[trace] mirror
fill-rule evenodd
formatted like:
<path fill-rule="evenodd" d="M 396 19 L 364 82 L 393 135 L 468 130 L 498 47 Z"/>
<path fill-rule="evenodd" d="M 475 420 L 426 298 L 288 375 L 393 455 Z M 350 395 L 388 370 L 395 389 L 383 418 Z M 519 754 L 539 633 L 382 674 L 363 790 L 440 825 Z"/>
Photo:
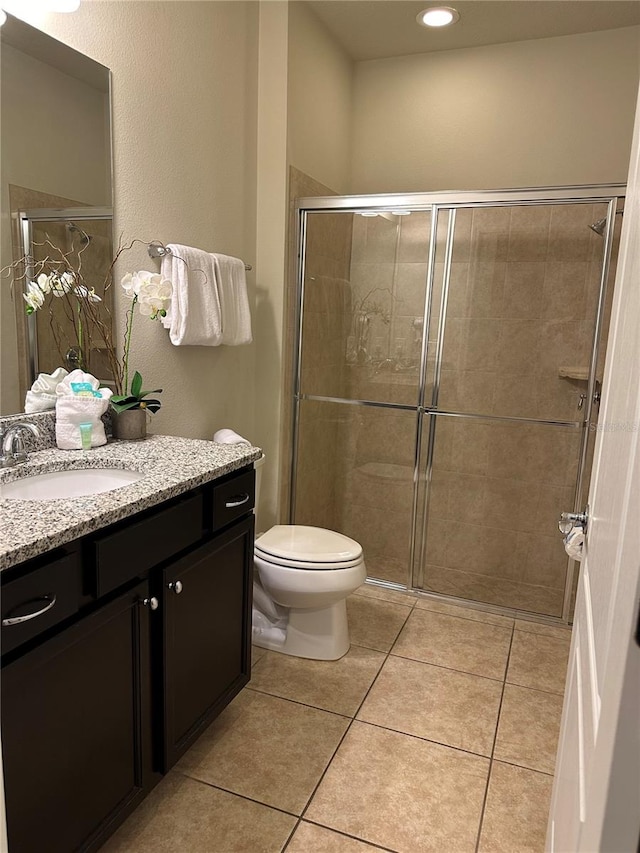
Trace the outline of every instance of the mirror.
<path fill-rule="evenodd" d="M 81 253 L 85 282 L 100 295 L 112 257 L 112 177 L 110 75 L 109 69 L 20 20 L 10 16 L 0 30 L 1 52 L 0 98 L 2 219 L 1 224 L 1 268 L 28 253 L 37 258 L 52 245 L 76 258 Z M 39 372 L 51 373 L 58 365 L 72 370 L 76 335 L 73 325 L 50 313 L 47 305 L 27 318 L 23 282 L 4 277 L 0 283 L 0 416 L 22 412 L 26 392 Z M 100 349 L 99 340 L 86 359 L 102 380 Z M 104 299 L 105 312 L 110 309 L 109 301 Z"/>

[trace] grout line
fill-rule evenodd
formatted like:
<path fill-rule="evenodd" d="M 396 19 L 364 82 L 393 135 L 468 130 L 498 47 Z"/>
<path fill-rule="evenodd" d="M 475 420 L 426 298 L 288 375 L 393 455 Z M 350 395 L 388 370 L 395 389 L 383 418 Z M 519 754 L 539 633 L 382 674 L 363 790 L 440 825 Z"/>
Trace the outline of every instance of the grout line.
<path fill-rule="evenodd" d="M 284 853 L 288 847 L 295 833 L 300 825 L 301 820 L 299 816 L 295 824 L 281 849 L 281 853 Z"/>
<path fill-rule="evenodd" d="M 533 768 L 527 765 L 521 764 L 501 758 L 495 758 L 494 756 L 493 761 L 499 764 L 504 764 L 515 767 L 521 769 L 547 776 L 553 779 L 555 774 L 551 772 L 540 770 L 536 768 Z"/>
<path fill-rule="evenodd" d="M 414 609 L 422 613 L 433 613 L 442 616 L 447 616 L 452 618 L 461 619 L 483 625 L 487 625 L 494 627 L 509 629 L 514 626 L 503 623 L 514 622 L 514 617 L 502 616 L 496 614 L 497 617 L 505 622 L 495 622 L 483 619 L 474 619 L 470 617 L 455 613 L 451 613 L 430 608 L 416 606 Z M 456 608 L 459 605 L 449 605 Z M 481 611 L 473 610 L 473 612 L 485 612 Z"/>
<path fill-rule="evenodd" d="M 304 818 L 313 799 L 333 762 L 337 753 L 349 732 L 361 708 L 378 678 L 390 654 L 390 650 L 385 653 L 385 657 L 382 663 L 358 707 L 338 744 L 312 792 L 302 813 L 300 818 Z M 412 611 L 412 607 L 409 611 L 396 635 L 391 647 L 392 648 L 403 629 Z"/>
<path fill-rule="evenodd" d="M 287 696 L 281 696 L 280 694 L 272 693 L 266 690 L 262 690 L 251 686 L 250 682 L 243 688 L 262 695 L 267 696 L 285 701 L 315 710 L 334 715 L 346 719 L 352 720 L 354 718 L 349 714 L 340 712 L 304 702 Z"/>
<path fill-rule="evenodd" d="M 425 660 L 411 657 L 391 651 L 389 652 L 389 656 L 411 661 L 448 670 L 449 671 L 472 676 L 479 678 L 483 678 L 495 682 L 504 683 L 504 677 L 482 675 L 466 670 L 462 670 Z"/>
<path fill-rule="evenodd" d="M 267 803 L 218 784 L 216 784 L 192 775 L 183 770 L 179 770 L 174 767 L 172 770 L 186 778 L 188 778 L 195 782 L 203 784 L 216 790 L 219 790 L 247 801 L 292 817 L 300 821 L 300 815 L 277 806 Z"/>
<path fill-rule="evenodd" d="M 330 827 L 313 820 L 307 819 L 301 820 L 301 822 L 305 822 L 310 824 L 330 831 L 347 838 L 354 840 L 372 847 L 379 850 L 385 851 L 385 853 L 397 853 L 391 848 L 387 848 L 369 840 L 365 840 L 357 836 L 351 835 L 350 833 Z"/>
<path fill-rule="evenodd" d="M 407 606 L 413 609 L 419 600 L 419 596 L 412 597 L 414 596 L 407 595 L 407 603 L 393 599 L 380 597 L 369 594 L 361 593 L 360 588 L 351 595 L 356 595 L 360 597 L 392 604 L 398 604 L 402 606 Z M 403 595 L 400 591 L 398 594 Z M 409 603 L 410 600 L 413 603 Z"/>
<path fill-rule="evenodd" d="M 522 633 L 532 634 L 546 637 L 552 639 L 557 639 L 561 640 L 570 639 L 572 634 L 572 627 L 561 625 L 551 625 L 541 622 L 519 618 L 515 621 L 530 625 L 536 625 L 545 628 L 550 628 L 564 633 L 567 636 L 559 637 L 554 634 L 550 634 L 543 631 L 535 631 L 528 628 L 523 628 L 519 625 L 516 625 L 516 630 Z"/>
<path fill-rule="evenodd" d="M 354 718 L 354 721 L 364 725 L 401 735 L 402 736 L 415 739 L 419 741 L 436 745 L 475 757 L 481 758 L 488 761 L 491 757 L 490 754 L 476 752 L 465 748 L 424 736 L 398 729 L 393 728 L 361 718 Z"/>
<path fill-rule="evenodd" d="M 565 691 L 559 692 L 538 687 L 533 687 L 529 685 L 519 684 L 518 682 L 508 681 L 504 680 L 506 685 L 518 687 L 522 689 L 531 690 L 535 692 L 539 692 L 558 697 L 563 698 Z"/>
<path fill-rule="evenodd" d="M 442 617 L 459 619 L 479 625 L 481 625 L 508 630 L 513 629 L 515 624 L 515 618 L 511 617 L 495 615 L 506 623 L 510 622 L 513 624 L 506 624 L 491 622 L 487 620 L 473 619 L 469 617 L 433 609 L 422 607 L 415 607 L 414 610 L 422 614 L 431 614 Z M 459 605 L 450 605 L 454 607 Z M 484 612 L 482 611 L 474 611 L 475 612 Z"/>
<path fill-rule="evenodd" d="M 487 801 L 489 787 L 493 766 L 495 749 L 500 721 L 506 683 L 506 678 L 508 671 L 511 652 L 515 631 L 515 624 L 514 624 L 508 651 L 501 695 L 497 718 L 497 720 L 489 762 L 489 770 L 482 805 L 475 849 L 476 853 L 478 853 Z"/>

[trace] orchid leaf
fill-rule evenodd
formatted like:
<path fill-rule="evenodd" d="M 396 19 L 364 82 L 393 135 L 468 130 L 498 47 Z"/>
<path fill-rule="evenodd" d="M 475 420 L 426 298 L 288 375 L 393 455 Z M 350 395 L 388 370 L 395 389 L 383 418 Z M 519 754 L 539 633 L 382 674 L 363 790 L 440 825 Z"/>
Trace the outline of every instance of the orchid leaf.
<path fill-rule="evenodd" d="M 140 372 L 136 371 L 131 382 L 131 395 L 139 399 L 142 386 L 142 378 Z"/>
<path fill-rule="evenodd" d="M 116 413 L 120 413 L 129 410 L 133 409 L 140 408 L 139 400 L 135 399 L 128 398 L 129 402 L 123 402 L 119 403 L 114 401 L 112 396 L 111 401 L 111 406 Z"/>

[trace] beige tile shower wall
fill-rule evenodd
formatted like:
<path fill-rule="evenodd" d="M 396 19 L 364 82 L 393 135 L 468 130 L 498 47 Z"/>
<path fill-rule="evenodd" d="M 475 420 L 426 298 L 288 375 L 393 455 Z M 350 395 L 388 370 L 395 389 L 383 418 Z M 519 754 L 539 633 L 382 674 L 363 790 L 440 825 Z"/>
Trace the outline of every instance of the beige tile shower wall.
<path fill-rule="evenodd" d="M 422 337 L 421 332 L 426 284 L 430 213 L 416 213 L 409 216 L 354 217 L 354 241 L 351 274 L 353 293 L 353 319 L 349 351 L 355 361 L 350 370 L 350 396 L 354 398 L 415 405 L 417 401 L 420 353 Z M 359 346 L 358 324 L 365 316 L 368 327 L 364 351 Z"/>
<path fill-rule="evenodd" d="M 498 208 L 458 212 L 457 217 L 445 337 L 443 366 L 439 406 L 447 410 L 572 422 L 579 417 L 578 403 L 587 383 L 560 377 L 558 373 L 587 369 L 593 335 L 603 240 L 587 227 L 606 213 L 606 205 L 581 205 Z"/>
<path fill-rule="evenodd" d="M 350 393 L 353 398 L 417 406 L 419 390 L 419 362 L 421 353 L 431 218 L 430 212 L 415 212 L 409 216 L 354 218 L 354 245 L 351 272 L 355 301 L 369 311 L 371 326 L 366 357 L 350 368 Z M 402 584 L 409 582 L 409 573 L 417 416 L 416 412 L 355 408 L 344 425 L 341 446 L 344 458 L 342 523 L 346 532 L 363 544 L 369 576 Z M 446 228 L 446 221 L 438 230 L 436 259 L 442 258 Z M 428 337 L 435 340 L 436 327 L 433 323 Z M 431 356 L 427 364 L 432 375 L 434 361 Z"/>
<path fill-rule="evenodd" d="M 349 267 L 351 255 L 352 220 L 351 214 L 309 214 L 307 226 L 301 372 L 301 389 L 303 393 L 321 396 L 344 396 L 346 385 L 346 344 L 350 320 L 351 292 L 349 280 Z M 295 522 L 340 529 L 339 514 L 342 461 L 340 457 L 338 433 L 342 415 L 340 407 L 305 401 L 301 406 L 296 481 L 297 486 Z"/>
<path fill-rule="evenodd" d="M 362 544 L 369 576 L 407 585 L 410 547 L 413 488 L 413 461 L 416 433 L 416 414 L 408 411 L 397 411 L 368 407 L 342 406 L 345 410 L 338 436 L 342 466 L 342 482 L 339 493 L 343 499 L 340 508 L 341 530 Z"/>
<path fill-rule="evenodd" d="M 435 451 L 430 493 L 425 560 L 425 587 L 447 594 L 560 616 L 567 561 L 556 526 L 558 514 L 564 506 L 572 506 L 581 433 L 576 429 L 530 424 L 450 418 L 443 416 L 437 419 Z"/>
<path fill-rule="evenodd" d="M 603 241 L 587 227 L 606 213 L 604 205 L 587 205 L 501 208 L 458 212 L 445 337 L 443 370 L 439 406 L 446 410 L 550 420 L 576 421 L 582 417 L 577 405 L 587 381 L 560 377 L 561 368 L 573 376 L 588 369 L 600 281 Z M 438 422 L 427 534 L 425 586 L 441 592 L 554 615 L 561 614 L 567 560 L 555 526 L 559 512 L 573 504 L 580 440 L 578 431 L 549 427 L 440 418 Z"/>

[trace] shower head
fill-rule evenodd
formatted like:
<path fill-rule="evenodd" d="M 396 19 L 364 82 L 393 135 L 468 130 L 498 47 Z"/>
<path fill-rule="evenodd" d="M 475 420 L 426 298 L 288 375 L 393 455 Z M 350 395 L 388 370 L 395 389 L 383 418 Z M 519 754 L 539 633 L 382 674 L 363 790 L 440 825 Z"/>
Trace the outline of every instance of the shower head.
<path fill-rule="evenodd" d="M 589 225 L 590 229 L 600 236 L 603 236 L 606 228 L 607 222 L 607 216 Z M 622 215 L 623 211 L 619 210 L 615 212 L 615 215 Z"/>
<path fill-rule="evenodd" d="M 68 231 L 72 233 L 78 233 L 80 236 L 80 241 L 83 245 L 87 245 L 92 239 L 91 235 L 88 235 L 84 230 L 79 227 L 73 222 L 68 222 L 67 227 Z"/>

